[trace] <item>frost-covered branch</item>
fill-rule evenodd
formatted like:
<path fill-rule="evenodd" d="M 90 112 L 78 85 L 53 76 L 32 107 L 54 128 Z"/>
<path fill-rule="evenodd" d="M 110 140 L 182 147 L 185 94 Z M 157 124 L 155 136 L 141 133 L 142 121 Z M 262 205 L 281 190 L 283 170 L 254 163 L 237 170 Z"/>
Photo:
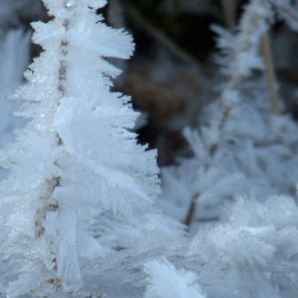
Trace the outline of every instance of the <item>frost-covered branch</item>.
<path fill-rule="evenodd" d="M 290 28 L 295 31 L 298 31 L 298 4 L 296 0 L 293 1 L 289 0 L 271 0 L 272 5 L 275 7 L 280 18 L 285 21 Z"/>
<path fill-rule="evenodd" d="M 228 81 L 224 87 L 220 99 L 220 116 L 213 120 L 211 131 L 204 136 L 202 131 L 201 140 L 197 139 L 195 142 L 199 147 L 193 151 L 200 155 L 206 155 L 200 157 L 202 164 L 202 170 L 205 174 L 209 171 L 219 150 L 220 150 L 225 137 L 226 124 L 230 116 L 232 107 L 238 102 L 240 98 L 239 89 L 241 81 L 245 78 L 251 76 L 253 70 L 260 69 L 264 67 L 260 53 L 260 46 L 264 33 L 268 30 L 270 21 L 272 17 L 271 6 L 267 1 L 254 1 L 246 6 L 244 13 L 239 25 L 238 32 L 234 35 L 218 27 L 213 28 L 220 36 L 218 43 L 223 55 L 220 62 L 222 66 L 222 72 L 228 77 Z M 196 201 L 200 199 L 201 191 L 197 190 L 198 195 L 194 195 L 184 221 L 185 223 L 190 224 L 193 217 L 191 214 L 195 214 L 194 208 L 198 205 Z M 188 132 L 186 136 L 190 143 L 193 143 L 193 136 Z"/>
<path fill-rule="evenodd" d="M 265 1 L 251 1 L 245 9 L 236 33 L 232 34 L 220 28 L 215 29 L 220 34 L 219 45 L 223 55 L 219 59 L 226 81 L 221 88 L 221 94 L 218 100 L 207 107 L 202 114 L 197 131 L 186 130 L 185 134 L 194 154 L 194 159 L 182 159 L 180 167 L 163 169 L 163 179 L 166 191 L 164 198 L 183 208 L 172 210 L 177 218 L 183 218 L 183 223 L 190 224 L 197 220 L 204 220 L 219 218 L 221 207 L 235 200 L 235 196 L 254 192 L 259 195 L 264 196 L 282 192 L 294 196 L 298 173 L 295 166 L 298 152 L 296 133 L 297 125 L 288 115 L 274 115 L 271 111 L 270 103 L 264 82 L 264 77 L 260 72 L 266 67 L 261 54 L 261 43 L 273 20 L 273 10 L 271 2 Z M 190 201 L 189 205 L 184 204 Z"/>
<path fill-rule="evenodd" d="M 111 29 L 96 12 L 107 3 L 102 0 L 43 0 L 52 19 L 46 23 L 38 22 L 33 25 L 35 30 L 33 41 L 42 46 L 43 52 L 30 66 L 25 75 L 27 83 L 18 89 L 13 97 L 23 102 L 17 114 L 29 119 L 25 129 L 18 132 L 17 140 L 1 153 L 1 165 L 10 171 L 10 175 L 0 186 L 0 203 L 2 232 L 0 238 L 0 254 L 1 270 L 0 293 L 13 297 L 85 297 L 92 294 L 100 295 L 111 290 L 106 282 L 100 283 L 107 278 L 116 279 L 115 267 L 110 267 L 112 257 L 119 270 L 133 276 L 149 251 L 152 257 L 162 246 L 164 251 L 170 251 L 169 241 L 157 241 L 158 235 L 164 235 L 164 239 L 171 239 L 172 230 L 168 227 L 181 228 L 164 218 L 152 207 L 152 201 L 159 192 L 158 169 L 156 165 L 156 153 L 137 143 L 133 130 L 138 114 L 132 108 L 129 97 L 111 91 L 112 80 L 122 72 L 109 62 L 108 58 L 125 59 L 131 57 L 134 47 L 131 36 L 121 29 Z M 127 279 L 119 279 L 111 297 L 117 297 L 116 293 L 123 284 L 127 284 Z M 137 268 L 129 270 L 123 260 L 135 258 L 131 265 Z M 145 234 L 148 242 L 141 244 Z"/>

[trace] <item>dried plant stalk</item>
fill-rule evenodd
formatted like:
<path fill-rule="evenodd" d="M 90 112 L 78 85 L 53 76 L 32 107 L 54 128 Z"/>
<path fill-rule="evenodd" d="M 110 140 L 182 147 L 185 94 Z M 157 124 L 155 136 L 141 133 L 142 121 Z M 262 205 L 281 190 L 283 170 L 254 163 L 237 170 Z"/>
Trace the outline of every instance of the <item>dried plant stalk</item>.
<path fill-rule="evenodd" d="M 224 17 L 227 27 L 231 30 L 233 30 L 235 28 L 236 24 L 236 12 L 238 5 L 238 0 L 221 0 L 222 10 L 223 8 Z"/>
<path fill-rule="evenodd" d="M 274 65 L 274 61 L 272 51 L 270 34 L 268 31 L 264 36 L 262 42 L 262 48 L 264 59 L 266 70 L 266 78 L 268 89 L 269 94 L 271 102 L 272 113 L 277 114 L 280 112 L 280 99 L 278 91 L 278 87 L 275 69 Z"/>

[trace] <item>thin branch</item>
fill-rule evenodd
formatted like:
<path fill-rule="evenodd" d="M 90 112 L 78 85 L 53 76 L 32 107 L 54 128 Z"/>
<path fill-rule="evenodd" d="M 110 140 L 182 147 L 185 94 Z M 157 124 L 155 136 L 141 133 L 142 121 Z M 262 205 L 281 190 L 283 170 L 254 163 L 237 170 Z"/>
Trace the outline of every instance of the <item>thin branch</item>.
<path fill-rule="evenodd" d="M 195 213 L 197 209 L 197 202 L 199 198 L 199 194 L 197 193 L 195 194 L 194 194 L 191 200 L 189 208 L 185 217 L 183 221 L 183 225 L 184 224 L 189 227 L 191 224 L 193 220 Z"/>
<path fill-rule="evenodd" d="M 268 31 L 264 36 L 262 42 L 262 48 L 266 70 L 266 79 L 268 88 L 269 96 L 270 96 L 272 113 L 277 115 L 280 111 L 280 99 L 278 91 L 278 86 L 277 81 L 274 64 L 272 50 L 271 43 L 270 34 Z"/>
<path fill-rule="evenodd" d="M 126 13 L 136 24 L 153 37 L 165 47 L 176 57 L 187 63 L 197 66 L 198 68 L 202 68 L 200 65 L 195 58 L 185 51 L 174 42 L 171 38 L 166 35 L 153 25 L 144 18 L 141 13 L 126 1 L 124 2 L 123 7 Z"/>
<path fill-rule="evenodd" d="M 229 30 L 233 31 L 236 26 L 236 12 L 238 5 L 238 0 L 221 0 L 222 10 L 223 8 L 224 17 L 226 24 L 229 29 Z"/>

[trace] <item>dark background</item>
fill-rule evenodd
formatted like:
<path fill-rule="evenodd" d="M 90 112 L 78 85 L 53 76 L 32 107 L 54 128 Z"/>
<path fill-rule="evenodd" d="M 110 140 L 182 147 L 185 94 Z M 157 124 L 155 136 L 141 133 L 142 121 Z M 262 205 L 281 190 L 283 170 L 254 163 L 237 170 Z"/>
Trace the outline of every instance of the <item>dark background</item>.
<path fill-rule="evenodd" d="M 199 118 L 203 107 L 216 97 L 216 89 L 213 85 L 218 85 L 222 79 L 215 62 L 216 50 L 216 37 L 211 29 L 211 25 L 216 24 L 235 30 L 238 19 L 246 2 L 237 0 L 110 0 L 108 5 L 102 12 L 110 24 L 115 27 L 124 27 L 131 32 L 134 37 L 136 45 L 136 51 L 134 57 L 129 61 L 121 65 L 125 73 L 116 81 L 116 88 L 121 91 L 132 96 L 134 106 L 143 113 L 137 128 L 140 143 L 149 143 L 151 148 L 159 148 L 159 162 L 162 166 L 174 163 L 177 157 L 190 154 L 187 143 L 183 137 L 181 132 L 185 126 L 195 126 Z M 277 22 L 271 33 L 274 62 L 278 79 L 281 85 L 282 98 L 286 98 L 285 103 L 285 111 L 290 112 L 296 119 L 298 114 L 297 103 L 294 95 L 298 80 L 298 74 L 297 70 L 298 60 L 296 53 L 298 41 L 297 35 L 289 31 L 283 23 Z M 15 0 L 15 5 L 10 10 L 10 14 L 6 12 L 1 19 L 2 32 L 15 28 L 23 27 L 25 31 L 30 29 L 30 22 L 38 20 L 48 20 L 45 9 L 38 0 Z M 32 57 L 37 56 L 41 49 L 32 45 Z"/>

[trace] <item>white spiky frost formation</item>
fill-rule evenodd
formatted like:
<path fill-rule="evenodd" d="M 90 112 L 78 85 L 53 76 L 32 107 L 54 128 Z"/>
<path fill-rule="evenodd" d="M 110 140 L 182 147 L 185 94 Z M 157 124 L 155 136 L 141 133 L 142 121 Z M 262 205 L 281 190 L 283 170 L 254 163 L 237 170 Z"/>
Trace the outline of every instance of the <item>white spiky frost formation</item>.
<path fill-rule="evenodd" d="M 292 198 L 284 196 L 270 197 L 262 203 L 253 198 L 242 198 L 229 212 L 229 219 L 226 223 L 200 228 L 189 249 L 188 253 L 190 269 L 198 274 L 198 279 L 208 297 L 221 298 L 236 298 L 240 297 L 247 298 L 251 297 L 260 298 L 264 297 L 281 298 L 290 298 L 295 296 L 297 292 L 297 280 L 298 266 L 297 251 L 298 222 L 297 218 L 298 212 L 297 204 Z"/>
<path fill-rule="evenodd" d="M 182 269 L 178 270 L 168 261 L 165 259 L 160 260 L 153 260 L 145 264 L 145 271 L 149 276 L 149 284 L 145 293 L 145 298 L 204 298 L 206 297 L 196 283 L 196 275 L 193 273 Z"/>
<path fill-rule="evenodd" d="M 99 234 L 94 230 L 98 219 L 108 214 L 108 218 L 129 216 L 126 222 L 130 222 L 133 214 L 142 214 L 151 203 L 151 199 L 159 192 L 156 162 L 156 151 L 146 151 L 145 147 L 137 144 L 135 135 L 131 130 L 134 126 L 138 114 L 133 111 L 128 97 L 111 91 L 112 84 L 111 79 L 119 75 L 120 71 L 106 60 L 106 58 L 126 59 L 131 56 L 134 48 L 131 37 L 123 31 L 110 28 L 103 23 L 102 17 L 97 16 L 96 10 L 104 6 L 107 1 L 81 0 L 43 0 L 53 19 L 47 23 L 38 22 L 33 25 L 35 32 L 32 41 L 41 45 L 44 51 L 31 65 L 25 74 L 28 83 L 16 92 L 15 97 L 23 102 L 18 114 L 29 119 L 27 126 L 18 134 L 17 141 L 1 153 L 1 164 L 10 171 L 10 175 L 0 186 L 1 233 L 0 238 L 0 293 L 13 297 L 67 297 L 66 292 L 80 298 L 78 289 L 84 282 L 84 273 L 81 268 L 85 260 L 102 257 L 104 249 L 100 243 Z"/>
<path fill-rule="evenodd" d="M 195 216 L 203 218 L 217 218 L 222 204 L 233 201 L 235 197 L 254 192 L 257 196 L 265 197 L 279 193 L 295 195 L 295 187 L 298 178 L 297 163 L 298 150 L 296 132 L 298 127 L 296 122 L 287 114 L 274 115 L 271 111 L 267 89 L 264 86 L 264 81 L 263 77 L 254 78 L 254 72 L 266 69 L 261 52 L 262 39 L 274 21 L 275 17 L 272 2 L 276 5 L 281 1 L 252 0 L 245 7 L 239 25 L 233 34 L 221 28 L 215 27 L 215 31 L 219 34 L 218 45 L 222 53 L 218 60 L 227 79 L 223 87 L 220 98 L 205 108 L 200 119 L 199 129 L 193 130 L 187 129 L 184 134 L 194 153 L 194 158 L 190 160 L 183 160 L 181 167 L 164 169 L 163 174 L 166 191 L 164 197 L 169 198 L 178 206 L 196 197 L 199 205 Z M 187 211 L 188 205 L 181 215 L 181 208 L 173 208 L 172 213 L 181 218 Z M 169 209 L 166 201 L 164 209 Z"/>
<path fill-rule="evenodd" d="M 2 58 L 0 62 L 0 102 L 1 106 L 0 113 L 0 147 L 12 140 L 12 130 L 17 127 L 20 121 L 13 117 L 13 112 L 15 108 L 15 104 L 7 99 L 7 96 L 22 82 L 22 74 L 29 62 L 29 46 L 30 34 L 22 32 L 24 30 L 10 30 L 0 38 L 0 54 Z"/>

